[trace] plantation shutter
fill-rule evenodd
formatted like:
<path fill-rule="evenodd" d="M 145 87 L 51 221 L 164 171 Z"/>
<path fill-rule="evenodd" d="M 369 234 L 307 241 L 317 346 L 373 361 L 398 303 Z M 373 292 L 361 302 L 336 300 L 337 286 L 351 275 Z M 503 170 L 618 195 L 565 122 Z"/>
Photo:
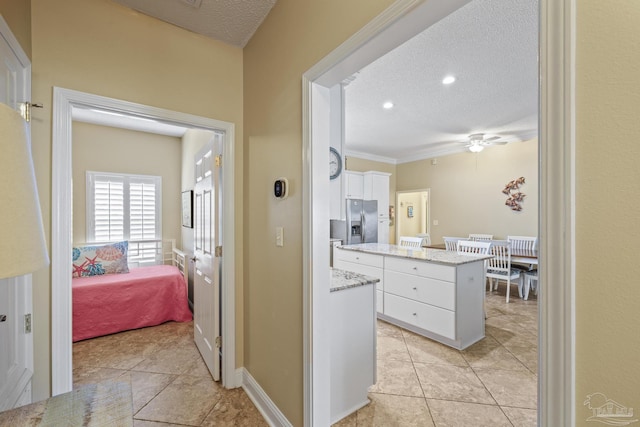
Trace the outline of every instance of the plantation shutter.
<path fill-rule="evenodd" d="M 107 178 L 103 180 L 96 180 L 94 188 L 94 201 L 95 205 L 94 210 L 95 221 L 94 230 L 94 241 L 107 242 L 111 241 L 124 240 L 125 236 L 124 225 L 125 218 L 124 211 L 124 183 L 122 179 L 115 178 L 111 179 Z"/>
<path fill-rule="evenodd" d="M 149 248 L 155 247 L 151 242 L 161 240 L 161 177 L 154 176 L 103 173 L 99 172 L 87 172 L 87 242 L 112 242 L 124 240 L 145 241 L 150 241 Z M 144 250 L 138 256 L 145 258 L 156 255 L 145 249 L 147 245 L 143 245 L 139 248 Z"/>

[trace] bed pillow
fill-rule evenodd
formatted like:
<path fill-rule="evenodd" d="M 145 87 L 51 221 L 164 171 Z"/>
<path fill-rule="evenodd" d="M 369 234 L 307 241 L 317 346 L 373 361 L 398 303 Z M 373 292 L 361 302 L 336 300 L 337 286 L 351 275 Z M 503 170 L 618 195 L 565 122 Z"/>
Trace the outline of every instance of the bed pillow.
<path fill-rule="evenodd" d="M 127 259 L 128 245 L 127 241 L 114 243 L 105 245 L 73 247 L 73 268 L 72 277 L 85 277 L 98 275 L 127 273 L 129 272 Z"/>

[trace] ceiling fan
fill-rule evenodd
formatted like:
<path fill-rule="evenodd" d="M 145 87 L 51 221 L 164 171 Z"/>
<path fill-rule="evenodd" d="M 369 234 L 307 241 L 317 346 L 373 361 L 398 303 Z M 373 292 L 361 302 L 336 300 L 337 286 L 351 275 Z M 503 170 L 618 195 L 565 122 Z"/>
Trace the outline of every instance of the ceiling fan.
<path fill-rule="evenodd" d="M 483 150 L 485 146 L 498 145 L 503 145 L 507 143 L 507 141 L 500 141 L 500 136 L 487 137 L 482 133 L 478 133 L 469 135 L 467 143 L 468 144 L 464 146 L 472 152 L 479 152 Z"/>

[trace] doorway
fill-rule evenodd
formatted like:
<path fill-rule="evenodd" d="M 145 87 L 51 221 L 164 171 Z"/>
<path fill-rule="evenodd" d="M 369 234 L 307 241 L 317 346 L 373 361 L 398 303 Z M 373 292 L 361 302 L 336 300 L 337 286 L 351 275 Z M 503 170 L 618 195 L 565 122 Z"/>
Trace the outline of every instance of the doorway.
<path fill-rule="evenodd" d="M 430 192 L 429 188 L 422 190 L 396 191 L 396 242 L 400 242 L 400 236 L 419 237 L 423 237 L 429 234 Z"/>
<path fill-rule="evenodd" d="M 574 80 L 573 57 L 575 24 L 573 2 L 540 0 L 540 123 L 539 134 L 540 164 L 545 165 L 540 171 L 540 281 L 557 284 L 540 293 L 540 351 L 538 420 L 543 425 L 573 425 L 574 389 L 573 365 L 575 344 L 573 340 L 574 314 L 572 309 L 575 278 L 572 268 L 574 217 L 572 213 L 575 175 L 572 168 L 575 137 L 572 125 L 575 112 L 571 87 Z M 323 206 L 329 198 L 328 165 L 328 136 L 324 130 L 330 127 L 330 88 L 385 53 L 465 4 L 464 1 L 399 1 L 303 74 L 303 188 L 307 189 L 303 202 L 303 259 L 310 262 L 303 262 L 304 376 L 305 425 L 327 425 L 330 411 L 329 396 L 329 382 L 323 373 L 328 371 L 328 333 L 321 328 L 328 316 L 328 296 L 326 291 L 329 277 L 328 264 L 328 256 L 325 243 L 329 235 L 329 214 Z M 550 237 L 561 235 L 566 237 L 549 244 Z"/>
<path fill-rule="evenodd" d="M 76 91 L 54 87 L 52 167 L 52 208 L 51 277 L 52 289 L 51 325 L 52 365 L 57 368 L 52 370 L 52 396 L 72 391 L 71 285 L 71 277 L 67 266 L 71 265 L 71 239 L 72 145 L 72 120 L 80 108 L 91 108 L 123 115 L 141 117 L 188 127 L 224 132 L 226 136 L 223 149 L 226 156 L 223 180 L 223 192 L 227 197 L 223 206 L 222 219 L 223 223 L 222 240 L 225 247 L 225 256 L 222 261 L 222 330 L 226 340 L 223 349 L 222 384 L 228 388 L 238 387 L 235 371 L 235 254 L 234 178 L 234 153 L 235 129 L 232 123 L 172 111 Z"/>

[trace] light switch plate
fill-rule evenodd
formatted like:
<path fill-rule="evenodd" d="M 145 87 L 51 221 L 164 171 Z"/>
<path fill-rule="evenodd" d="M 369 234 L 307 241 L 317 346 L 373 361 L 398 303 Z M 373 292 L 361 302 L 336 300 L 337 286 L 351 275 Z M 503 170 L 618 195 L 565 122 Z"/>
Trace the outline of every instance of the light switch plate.
<path fill-rule="evenodd" d="M 279 226 L 277 227 L 276 228 L 276 246 L 281 247 L 285 246 L 284 245 L 283 227 Z"/>

